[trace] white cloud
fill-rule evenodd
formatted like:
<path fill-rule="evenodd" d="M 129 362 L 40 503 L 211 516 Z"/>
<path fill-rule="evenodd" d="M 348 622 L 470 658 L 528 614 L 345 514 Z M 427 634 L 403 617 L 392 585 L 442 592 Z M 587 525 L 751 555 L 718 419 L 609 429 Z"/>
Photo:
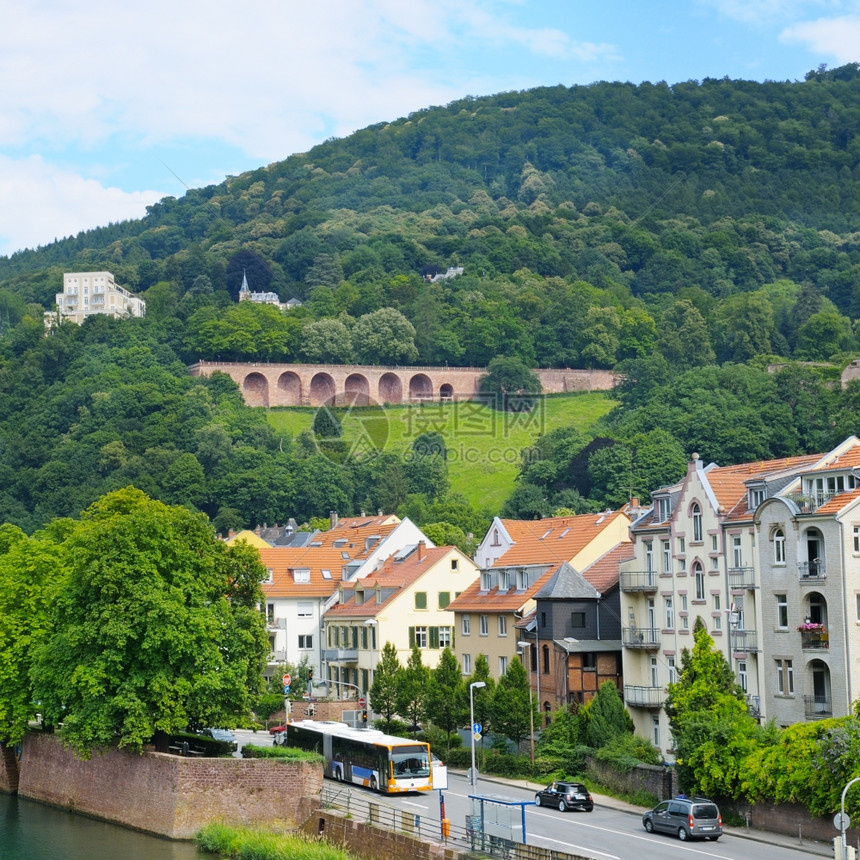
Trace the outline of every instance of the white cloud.
<path fill-rule="evenodd" d="M 0 253 L 9 253 L 15 250 L 37 247 L 96 226 L 104 226 L 111 222 L 143 217 L 146 206 L 162 198 L 166 194 L 156 191 L 124 192 L 116 188 L 107 188 L 98 183 L 47 163 L 37 156 L 16 161 L 0 155 Z"/>
<path fill-rule="evenodd" d="M 821 55 L 831 56 L 840 64 L 858 61 L 858 44 L 860 44 L 860 16 L 843 16 L 835 18 L 825 18 L 796 24 L 783 30 L 780 36 L 782 41 L 804 44 L 811 50 Z"/>

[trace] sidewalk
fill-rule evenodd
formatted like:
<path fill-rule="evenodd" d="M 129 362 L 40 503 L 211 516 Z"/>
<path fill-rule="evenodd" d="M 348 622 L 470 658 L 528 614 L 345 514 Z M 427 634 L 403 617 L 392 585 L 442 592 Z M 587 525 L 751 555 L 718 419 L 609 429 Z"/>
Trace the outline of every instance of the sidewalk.
<path fill-rule="evenodd" d="M 804 838 L 802 842 L 798 837 L 758 829 L 742 827 L 724 826 L 724 834 L 753 841 L 765 843 L 809 854 L 833 858 L 834 850 L 831 843 L 821 842 Z M 609 808 L 628 813 L 635 816 L 641 828 L 641 816 L 646 809 L 609 796 L 592 793 L 595 805 Z M 536 783 L 526 780 L 509 780 L 481 774 L 480 781 L 500 785 L 513 785 L 533 791 L 545 787 L 545 783 Z M 839 836 L 838 831 L 834 830 L 834 836 Z M 465 774 L 464 770 L 456 772 Z"/>

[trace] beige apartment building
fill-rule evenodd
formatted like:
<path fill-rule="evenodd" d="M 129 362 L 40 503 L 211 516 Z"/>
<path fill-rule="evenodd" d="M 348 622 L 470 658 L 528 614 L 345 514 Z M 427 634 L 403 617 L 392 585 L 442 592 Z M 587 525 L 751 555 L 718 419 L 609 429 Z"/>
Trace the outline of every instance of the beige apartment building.
<path fill-rule="evenodd" d="M 99 314 L 120 317 L 141 317 L 145 315 L 146 305 L 144 301 L 116 283 L 113 274 L 107 271 L 81 272 L 63 273 L 63 291 L 55 295 L 56 312 L 46 312 L 46 318 L 50 323 L 57 319 L 68 320 L 80 324 L 89 316 Z"/>

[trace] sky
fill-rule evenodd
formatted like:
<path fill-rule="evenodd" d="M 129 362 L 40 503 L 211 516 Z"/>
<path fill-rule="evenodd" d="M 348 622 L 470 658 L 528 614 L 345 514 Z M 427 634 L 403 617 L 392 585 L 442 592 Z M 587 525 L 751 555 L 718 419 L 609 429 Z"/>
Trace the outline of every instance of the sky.
<path fill-rule="evenodd" d="M 332 137 L 458 99 L 541 86 L 587 84 L 598 80 L 673 83 L 709 77 L 785 81 L 802 80 L 809 70 L 860 61 L 860 0 L 477 0 L 147 0 L 146 4 L 127 0 L 0 0 L 0 256 L 47 244 L 80 231 L 144 216 L 149 204 L 285 158 Z"/>

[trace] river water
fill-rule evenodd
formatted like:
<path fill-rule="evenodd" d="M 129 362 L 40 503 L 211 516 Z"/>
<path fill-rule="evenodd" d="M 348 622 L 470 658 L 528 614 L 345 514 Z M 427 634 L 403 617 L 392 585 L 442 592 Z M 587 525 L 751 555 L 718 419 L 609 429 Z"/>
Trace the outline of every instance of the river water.
<path fill-rule="evenodd" d="M 212 856 L 198 852 L 193 843 L 172 841 L 131 830 L 14 796 L 0 793 L 0 860 L 116 860 L 198 860 Z"/>

